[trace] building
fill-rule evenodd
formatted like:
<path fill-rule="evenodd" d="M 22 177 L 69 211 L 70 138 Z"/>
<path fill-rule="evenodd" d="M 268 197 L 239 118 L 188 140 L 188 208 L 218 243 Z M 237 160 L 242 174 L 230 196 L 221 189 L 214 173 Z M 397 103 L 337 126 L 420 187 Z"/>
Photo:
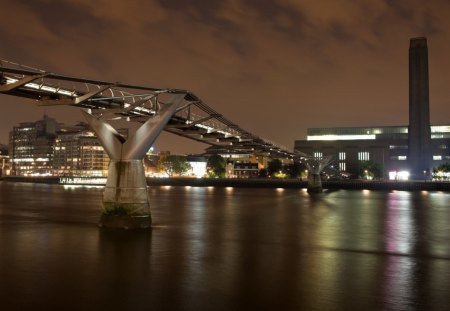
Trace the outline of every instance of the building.
<path fill-rule="evenodd" d="M 262 154 L 256 154 L 252 152 L 235 152 L 234 150 L 215 146 L 212 146 L 206 149 L 205 156 L 217 154 L 221 156 L 226 162 L 226 168 L 225 177 L 230 178 L 247 178 L 258 177 L 260 170 L 267 167 L 270 157 L 266 155 Z"/>
<path fill-rule="evenodd" d="M 429 100 L 428 59 L 427 38 L 411 38 L 409 50 L 409 126 L 359 127 L 329 128 L 313 128 L 307 130 L 307 140 L 295 140 L 295 150 L 308 154 L 320 159 L 324 156 L 332 155 L 335 160 L 335 166 L 342 172 L 348 172 L 354 177 L 363 177 L 369 173 L 367 168 L 379 167 L 381 178 L 402 179 L 406 178 L 417 179 L 430 179 L 433 168 L 450 161 L 450 125 L 430 125 Z"/>
<path fill-rule="evenodd" d="M 410 40 L 409 55 L 409 126 L 408 130 L 409 136 L 408 147 L 408 158 L 409 170 L 413 179 L 428 179 L 430 175 L 432 163 L 431 162 L 431 154 L 432 150 L 431 143 L 429 100 L 428 54 L 427 43 L 426 38 L 414 38 Z"/>
<path fill-rule="evenodd" d="M 258 163 L 252 162 L 231 161 L 227 161 L 226 168 L 226 177 L 229 178 L 254 178 L 258 177 L 259 173 L 259 167 Z"/>
<path fill-rule="evenodd" d="M 88 125 L 84 123 L 80 123 L 75 126 L 63 126 L 58 133 L 54 143 L 53 164 L 53 174 L 56 176 L 77 176 L 94 177 L 107 176 L 110 159 L 109 158 L 93 131 L 89 130 Z"/>
<path fill-rule="evenodd" d="M 10 137 L 9 146 L 11 162 L 11 174 L 16 175 L 27 176 L 52 175 L 53 165 L 53 146 L 56 136 L 56 132 L 59 126 L 55 120 L 44 115 L 43 119 L 35 122 L 28 122 L 20 123 L 19 126 L 15 126 L 10 133 Z"/>
<path fill-rule="evenodd" d="M 333 156 L 335 165 L 341 172 L 348 172 L 354 177 L 362 176 L 363 171 L 361 169 L 366 167 L 367 162 L 375 163 L 380 167 L 381 178 L 403 178 L 402 173 L 398 176 L 398 172 L 409 172 L 408 126 L 386 126 L 384 127 L 358 127 L 336 128 L 313 128 L 307 130 L 307 140 L 299 140 L 295 141 L 294 149 L 310 155 L 319 159 L 329 155 Z M 450 162 L 450 125 L 430 126 L 431 137 L 429 151 L 432 155 L 431 167 L 436 167 L 446 162 Z"/>
<path fill-rule="evenodd" d="M 10 171 L 9 166 L 9 156 L 8 147 L 5 145 L 0 144 L 0 177 L 2 176 L 9 175 Z"/>
<path fill-rule="evenodd" d="M 82 123 L 72 126 L 65 125 L 57 123 L 55 120 L 44 115 L 43 119 L 35 122 L 24 122 L 14 127 L 10 134 L 9 148 L 11 157 L 11 175 L 22 176 L 63 176 L 92 177 L 107 176 L 109 165 L 109 158 L 95 134 L 88 127 L 87 123 Z M 127 131 L 122 129 L 118 132 L 126 137 Z"/>
<path fill-rule="evenodd" d="M 198 178 L 205 177 L 207 174 L 207 161 L 206 157 L 202 156 L 194 155 L 188 155 L 186 158 L 187 163 L 189 164 L 190 168 L 186 175 L 189 176 Z"/>

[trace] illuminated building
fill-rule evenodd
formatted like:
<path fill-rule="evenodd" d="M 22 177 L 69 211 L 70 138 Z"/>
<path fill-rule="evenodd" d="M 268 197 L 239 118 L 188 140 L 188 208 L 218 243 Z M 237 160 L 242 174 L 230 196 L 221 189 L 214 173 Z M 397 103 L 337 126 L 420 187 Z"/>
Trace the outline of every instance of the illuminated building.
<path fill-rule="evenodd" d="M 43 119 L 35 122 L 24 122 L 14 127 L 10 134 L 10 139 L 9 146 L 11 158 L 11 175 L 22 176 L 64 176 L 87 177 L 106 176 L 108 171 L 109 162 L 109 158 L 97 138 L 84 122 L 73 126 L 59 124 L 52 118 L 45 116 Z M 118 129 L 121 135 L 127 136 L 127 131 L 123 129 Z"/>
<path fill-rule="evenodd" d="M 5 145 L 0 144 L 0 177 L 5 175 L 9 175 L 9 158 L 8 147 Z"/>
<path fill-rule="evenodd" d="M 188 171 L 186 175 L 193 177 L 200 178 L 206 176 L 207 172 L 207 160 L 205 157 L 201 156 L 196 156 L 190 155 L 185 158 L 190 166 L 190 170 Z"/>
<path fill-rule="evenodd" d="M 56 135 L 58 125 L 55 120 L 44 115 L 43 119 L 36 122 L 26 122 L 22 123 L 18 126 L 13 127 L 13 129 L 10 133 L 10 140 L 11 170 L 11 175 L 32 176 L 36 176 L 40 175 L 44 176 L 52 174 L 53 152 L 53 145 Z"/>
<path fill-rule="evenodd" d="M 226 168 L 225 177 L 230 178 L 249 178 L 258 177 L 259 171 L 264 168 L 267 168 L 270 158 L 268 155 L 260 154 L 255 154 L 253 151 L 249 152 L 241 152 L 230 149 L 223 148 L 215 146 L 210 146 L 212 147 L 206 148 L 205 156 L 217 154 L 224 158 L 226 162 Z"/>
<path fill-rule="evenodd" d="M 383 172 L 382 177 L 389 178 L 389 172 L 398 172 L 409 171 L 408 153 L 408 126 L 387 126 L 383 127 L 356 127 L 334 128 L 312 128 L 307 130 L 307 140 L 296 140 L 294 149 L 310 155 L 319 159 L 329 155 L 333 156 L 334 161 L 334 165 L 339 171 L 351 173 L 355 178 L 360 172 L 360 168 L 363 161 L 370 161 L 378 164 Z M 429 151 L 432 155 L 431 161 L 432 167 L 436 167 L 446 162 L 450 162 L 450 125 L 430 126 L 431 138 L 431 144 Z"/>
<path fill-rule="evenodd" d="M 226 170 L 226 177 L 229 178 L 253 178 L 258 177 L 259 170 L 258 166 L 259 167 L 258 163 L 252 162 L 231 161 L 227 161 Z"/>
<path fill-rule="evenodd" d="M 335 160 L 335 168 L 350 173 L 355 177 L 361 174 L 361 167 L 368 161 L 375 163 L 382 169 L 382 177 L 386 178 L 403 179 L 409 176 L 413 179 L 430 179 L 433 168 L 450 161 L 449 147 L 450 143 L 450 125 L 442 125 L 430 126 L 429 101 L 428 60 L 427 38 L 411 38 L 409 50 L 409 126 L 360 127 L 344 128 L 318 128 L 308 129 L 306 141 L 299 140 L 295 141 L 295 150 L 306 153 L 318 158 L 329 155 L 333 156 Z"/>
<path fill-rule="evenodd" d="M 86 124 L 81 123 L 73 127 L 64 127 L 59 131 L 54 144 L 54 152 L 53 163 L 54 175 L 59 176 L 85 176 L 89 177 L 98 176 L 106 176 L 108 171 L 109 162 L 109 158 L 94 133 L 88 129 Z"/>

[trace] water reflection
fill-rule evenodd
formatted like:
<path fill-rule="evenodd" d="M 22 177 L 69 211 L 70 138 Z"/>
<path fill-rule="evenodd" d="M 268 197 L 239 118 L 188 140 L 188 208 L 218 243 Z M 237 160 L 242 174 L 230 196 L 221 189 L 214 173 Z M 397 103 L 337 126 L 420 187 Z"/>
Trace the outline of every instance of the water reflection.
<path fill-rule="evenodd" d="M 58 309 L 201 310 L 247 310 L 252 309 L 301 310 L 445 310 L 448 306 L 448 292 L 450 288 L 450 212 L 447 205 L 450 198 L 449 193 L 423 192 L 334 191 L 312 196 L 299 189 L 261 189 L 181 187 L 151 187 L 149 191 L 155 227 L 151 232 L 100 230 L 96 227 L 102 193 L 101 189 L 0 183 L 0 298 L 5 309 Z"/>
<path fill-rule="evenodd" d="M 396 191 L 398 192 L 388 193 L 385 222 L 385 233 L 384 237 L 387 251 L 393 253 L 406 254 L 410 252 L 415 242 L 415 233 L 413 230 L 414 225 L 412 215 L 412 208 L 411 193 L 404 191 Z"/>

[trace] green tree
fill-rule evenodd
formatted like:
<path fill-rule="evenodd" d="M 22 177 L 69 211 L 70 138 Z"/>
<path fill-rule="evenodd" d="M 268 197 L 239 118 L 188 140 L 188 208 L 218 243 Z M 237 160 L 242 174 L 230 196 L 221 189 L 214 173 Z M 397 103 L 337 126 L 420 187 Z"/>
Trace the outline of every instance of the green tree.
<path fill-rule="evenodd" d="M 382 170 L 381 166 L 377 163 L 372 161 L 361 161 L 359 164 L 359 171 L 358 173 L 360 178 L 369 179 L 378 178 L 382 177 Z"/>
<path fill-rule="evenodd" d="M 268 173 L 267 169 L 263 168 L 259 170 L 258 175 L 259 177 L 263 178 L 268 177 Z"/>
<path fill-rule="evenodd" d="M 170 155 L 160 160 L 159 169 L 165 171 L 168 175 L 170 177 L 177 175 L 179 176 L 185 173 L 191 169 L 191 165 L 186 161 L 186 157 L 185 156 L 177 155 Z"/>
<path fill-rule="evenodd" d="M 281 160 L 277 159 L 274 159 L 268 163 L 267 172 L 268 170 L 268 175 L 273 177 L 276 174 L 282 171 L 283 167 Z"/>
<path fill-rule="evenodd" d="M 448 173 L 450 173 L 450 163 L 446 162 L 448 163 L 444 163 L 437 167 L 433 168 L 433 179 L 442 180 L 449 180 Z"/>
<path fill-rule="evenodd" d="M 433 172 L 437 173 L 435 172 L 450 172 L 450 163 L 446 162 L 448 163 L 444 163 L 439 166 L 434 168 L 433 171 Z"/>
<path fill-rule="evenodd" d="M 224 158 L 222 156 L 218 155 L 213 155 L 208 158 L 207 163 L 207 173 L 209 177 L 217 178 L 221 178 L 225 177 L 226 167 L 226 162 Z"/>
<path fill-rule="evenodd" d="M 297 178 L 300 176 L 301 172 L 305 170 L 306 169 L 306 165 L 304 163 L 295 161 L 293 163 L 286 165 L 285 164 L 284 170 L 289 177 L 292 178 Z"/>

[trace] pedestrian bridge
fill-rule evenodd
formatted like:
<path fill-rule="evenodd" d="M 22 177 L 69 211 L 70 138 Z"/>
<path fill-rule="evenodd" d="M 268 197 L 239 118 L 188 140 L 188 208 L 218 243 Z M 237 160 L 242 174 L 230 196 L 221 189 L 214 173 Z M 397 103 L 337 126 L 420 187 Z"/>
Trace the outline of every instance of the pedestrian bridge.
<path fill-rule="evenodd" d="M 295 157 L 292 152 L 265 139 L 259 137 L 245 130 L 222 115 L 202 101 L 199 97 L 187 90 L 138 86 L 114 82 L 100 81 L 60 75 L 6 61 L 0 61 L 0 93 L 31 99 L 44 106 L 56 106 L 65 105 L 79 107 L 87 121 L 94 131 L 110 159 L 108 174 L 103 196 L 103 212 L 100 219 L 100 226 L 118 228 L 147 228 L 151 226 L 151 217 L 147 187 L 142 160 L 146 153 L 163 130 L 194 140 L 240 153 L 262 154 L 273 157 Z M 112 124 L 118 120 L 142 123 L 136 130 L 123 137 Z"/>
<path fill-rule="evenodd" d="M 32 99 L 39 105 L 48 106 L 70 105 L 82 108 L 96 117 L 107 121 L 122 120 L 144 123 L 155 115 L 165 101 L 170 100 L 170 95 L 180 94 L 184 95 L 181 103 L 177 105 L 175 111 L 163 129 L 168 132 L 203 143 L 227 149 L 234 152 L 264 154 L 274 157 L 293 157 L 294 153 L 287 148 L 253 134 L 231 121 L 201 100 L 198 96 L 187 90 L 139 86 L 115 82 L 100 81 L 60 75 L 3 60 L 0 60 L 0 93 Z"/>

